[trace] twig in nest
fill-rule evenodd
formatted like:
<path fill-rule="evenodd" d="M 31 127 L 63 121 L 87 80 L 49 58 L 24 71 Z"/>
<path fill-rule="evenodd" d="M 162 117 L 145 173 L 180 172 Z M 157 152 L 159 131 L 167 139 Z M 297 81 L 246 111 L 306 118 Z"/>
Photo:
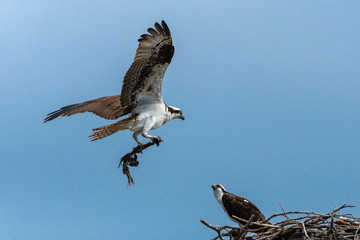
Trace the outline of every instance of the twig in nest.
<path fill-rule="evenodd" d="M 231 239 L 231 235 L 239 228 L 228 226 L 229 225 L 222 226 L 218 226 L 212 225 L 203 219 L 201 219 L 200 222 L 204 224 L 204 225 L 217 232 L 218 234 L 219 235 L 211 240 L 221 239 L 219 240 L 224 240 L 223 236 L 229 236 Z M 228 232 L 224 233 L 221 233 L 222 230 L 226 230 Z M 232 230 L 227 230 L 230 229 Z"/>
<path fill-rule="evenodd" d="M 356 231 L 355 235 L 354 240 L 356 240 L 360 239 L 360 236 L 359 238 L 358 233 L 360 228 L 360 224 Z"/>
<path fill-rule="evenodd" d="M 251 218 L 248 220 L 243 219 L 238 217 L 234 215 L 232 215 L 232 219 L 233 218 L 244 225 L 245 224 L 247 226 L 251 224 L 252 226 L 261 227 L 276 228 L 280 228 L 277 226 L 266 223 L 260 222 L 252 222 L 252 218 Z M 255 229 L 251 230 L 254 231 L 255 231 Z"/>
<path fill-rule="evenodd" d="M 246 224 L 239 228 L 243 230 L 242 231 L 237 237 L 236 235 L 236 239 L 241 239 L 248 233 L 250 224 L 251 224 L 255 216 L 253 213 L 250 218 Z M 233 216 L 235 215 L 231 216 L 236 219 L 237 216 Z"/>
<path fill-rule="evenodd" d="M 161 144 L 159 143 L 164 141 L 161 138 L 157 139 L 154 138 L 149 142 L 141 146 L 139 145 L 133 148 L 133 150 L 122 157 L 118 166 L 119 169 L 121 165 L 122 166 L 123 172 L 123 174 L 127 176 L 128 182 L 128 186 L 131 187 L 135 183 L 131 175 L 129 166 L 130 167 L 136 167 L 140 164 L 139 163 L 137 155 L 138 153 L 142 153 L 145 149 L 151 146 L 156 144 L 158 146 Z"/>
<path fill-rule="evenodd" d="M 309 238 L 309 236 L 308 236 L 306 228 L 304 222 L 301 222 L 304 232 L 306 238 Z"/>
<path fill-rule="evenodd" d="M 279 205 L 281 208 L 283 212 L 285 217 L 287 218 L 285 219 L 289 219 L 289 218 L 286 214 L 280 202 Z"/>

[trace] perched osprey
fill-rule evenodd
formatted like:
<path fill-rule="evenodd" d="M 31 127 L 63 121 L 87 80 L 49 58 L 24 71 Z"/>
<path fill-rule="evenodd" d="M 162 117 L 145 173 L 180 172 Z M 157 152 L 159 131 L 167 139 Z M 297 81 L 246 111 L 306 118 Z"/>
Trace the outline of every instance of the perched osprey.
<path fill-rule="evenodd" d="M 233 221 L 237 223 L 241 226 L 245 224 L 249 220 L 252 215 L 254 215 L 253 222 L 260 221 L 264 222 L 266 220 L 264 216 L 256 206 L 248 200 L 246 199 L 227 192 L 223 186 L 219 184 L 215 184 L 217 185 L 212 185 L 214 195 L 216 199 L 219 203 L 229 218 Z M 242 219 L 247 220 L 242 222 L 233 218 L 232 215 Z M 254 228 L 253 226 L 249 228 Z"/>
<path fill-rule="evenodd" d="M 166 123 L 174 119 L 184 119 L 182 112 L 179 108 L 173 107 L 165 104 L 162 97 L 161 91 L 162 81 L 166 70 L 172 59 L 174 52 L 174 47 L 172 43 L 171 33 L 166 23 L 162 20 L 161 25 L 157 21 L 154 25 L 155 29 L 149 27 L 147 31 L 151 34 L 143 34 L 140 38 L 134 61 L 124 77 L 121 95 L 108 96 L 64 107 L 47 115 L 44 122 L 50 121 L 60 116 L 70 116 L 78 113 L 91 112 L 105 119 L 114 120 L 129 114 L 129 117 L 109 125 L 93 129 L 94 133 L 91 135 L 92 141 L 98 140 L 108 136 L 118 131 L 128 129 L 133 132 L 133 137 L 141 148 L 142 144 L 138 138 L 139 134 L 154 141 L 161 141 L 160 137 L 148 135 L 149 131 L 160 127 Z"/>

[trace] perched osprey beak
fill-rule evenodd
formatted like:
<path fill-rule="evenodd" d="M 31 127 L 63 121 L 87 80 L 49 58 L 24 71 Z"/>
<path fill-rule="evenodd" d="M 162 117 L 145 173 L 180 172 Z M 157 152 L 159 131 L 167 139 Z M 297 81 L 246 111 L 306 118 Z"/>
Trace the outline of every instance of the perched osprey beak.
<path fill-rule="evenodd" d="M 183 116 L 178 117 L 183 120 L 185 120 L 185 117 Z"/>
<path fill-rule="evenodd" d="M 211 185 L 211 188 L 215 190 L 215 186 L 213 185 Z"/>

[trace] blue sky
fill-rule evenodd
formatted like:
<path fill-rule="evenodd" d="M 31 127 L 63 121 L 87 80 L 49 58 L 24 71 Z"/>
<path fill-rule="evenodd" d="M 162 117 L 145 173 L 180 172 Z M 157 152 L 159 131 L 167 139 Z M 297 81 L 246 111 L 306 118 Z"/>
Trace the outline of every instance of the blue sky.
<path fill-rule="evenodd" d="M 280 212 L 279 202 L 287 210 L 303 210 L 326 212 L 345 203 L 360 206 L 360 146 L 360 28 L 359 1 L 306 0 L 298 1 L 257 1 L 243 0 L 221 1 L 94 1 L 32 1 L 2 0 L 0 4 L 0 97 L 2 113 L 0 187 L 0 239 L 22 240 L 43 239 L 51 240 L 134 239 L 183 239 L 187 238 L 210 239 L 215 233 L 198 222 L 202 218 L 214 224 L 231 224 L 212 195 L 211 184 L 220 183 L 231 192 L 249 199 L 259 206 L 265 216 Z M 41 123 L 46 114 L 63 106 L 109 95 L 119 94 L 124 74 L 133 61 L 138 37 L 162 18 L 167 22 L 171 30 L 176 52 L 166 74 L 163 86 L 163 95 L 166 102 L 183 110 L 186 121 L 173 121 L 152 133 L 161 136 L 165 141 L 160 147 L 147 149 L 140 157 L 140 167 L 131 169 L 137 185 L 131 189 L 126 188 L 126 179 L 117 167 L 119 158 L 136 145 L 129 132 L 122 132 L 97 142 L 89 142 L 90 130 L 113 122 L 88 114 L 81 114 L 67 118 L 61 118 L 46 124 Z M 359 207 L 348 211 L 359 217 Z"/>

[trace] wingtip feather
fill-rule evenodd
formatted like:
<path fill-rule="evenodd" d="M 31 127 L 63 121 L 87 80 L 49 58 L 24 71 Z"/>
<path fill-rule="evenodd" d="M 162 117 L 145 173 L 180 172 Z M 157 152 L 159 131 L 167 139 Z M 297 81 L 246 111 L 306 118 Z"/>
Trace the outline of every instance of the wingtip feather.
<path fill-rule="evenodd" d="M 50 121 L 60 116 L 61 116 L 62 112 L 62 109 L 61 109 L 54 111 L 46 115 L 47 116 L 44 120 L 43 123 L 49 122 Z"/>
<path fill-rule="evenodd" d="M 168 26 L 164 20 L 162 20 L 161 25 L 162 23 L 162 28 L 163 28 L 166 34 L 167 35 L 171 36 L 170 30 Z"/>
<path fill-rule="evenodd" d="M 155 25 L 156 30 L 161 34 L 165 34 L 164 30 L 158 22 L 155 22 L 154 27 Z"/>

